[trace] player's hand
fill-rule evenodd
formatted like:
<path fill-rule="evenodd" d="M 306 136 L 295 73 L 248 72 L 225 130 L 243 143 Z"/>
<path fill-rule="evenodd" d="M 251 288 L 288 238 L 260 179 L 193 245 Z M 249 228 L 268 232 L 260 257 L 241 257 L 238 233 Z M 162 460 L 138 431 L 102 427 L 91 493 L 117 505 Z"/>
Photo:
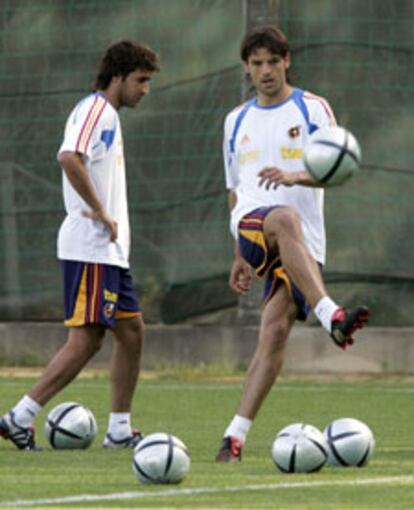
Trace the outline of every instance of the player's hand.
<path fill-rule="evenodd" d="M 240 257 L 236 257 L 233 263 L 231 270 L 229 284 L 232 290 L 241 295 L 246 294 L 250 287 L 252 282 L 252 272 L 251 268 L 248 264 L 244 259 Z"/>
<path fill-rule="evenodd" d="M 280 185 L 290 186 L 295 185 L 297 181 L 295 173 L 285 172 L 280 169 L 276 167 L 265 167 L 258 173 L 259 183 L 259 187 L 264 185 L 267 191 L 271 188 L 276 189 Z"/>
<path fill-rule="evenodd" d="M 115 242 L 118 236 L 118 226 L 116 221 L 114 220 L 107 214 L 103 211 L 83 211 L 82 214 L 83 216 L 94 220 L 99 221 L 104 224 L 104 225 L 108 230 L 111 242 Z"/>

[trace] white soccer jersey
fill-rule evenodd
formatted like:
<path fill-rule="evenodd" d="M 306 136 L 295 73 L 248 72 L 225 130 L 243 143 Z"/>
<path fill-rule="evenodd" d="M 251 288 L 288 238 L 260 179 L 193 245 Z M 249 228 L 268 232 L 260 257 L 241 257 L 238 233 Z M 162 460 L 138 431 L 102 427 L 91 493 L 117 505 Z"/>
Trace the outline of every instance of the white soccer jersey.
<path fill-rule="evenodd" d="M 62 259 L 114 265 L 125 268 L 129 267 L 130 236 L 122 133 L 118 114 L 106 97 L 99 93 L 94 93 L 79 102 L 70 115 L 66 124 L 63 142 L 59 150 L 59 154 L 67 151 L 81 153 L 92 184 L 106 212 L 118 223 L 118 239 L 110 243 L 109 232 L 102 223 L 83 216 L 83 211 L 90 211 L 90 208 L 74 189 L 63 171 L 63 187 L 64 203 L 67 215 L 61 226 L 58 237 L 58 258 Z"/>
<path fill-rule="evenodd" d="M 290 96 L 280 104 L 269 106 L 259 106 L 255 98 L 237 108 L 228 114 L 225 121 L 223 150 L 224 154 L 226 184 L 227 188 L 234 191 L 237 197 L 237 203 L 231 213 L 230 230 L 237 240 L 237 230 L 239 222 L 244 215 L 260 207 L 282 205 L 294 207 L 300 214 L 305 243 L 315 259 L 321 263 L 325 263 L 326 242 L 323 212 L 323 189 L 297 185 L 289 187 L 283 185 L 267 190 L 264 186 L 259 187 L 258 172 L 266 167 L 275 166 L 286 172 L 300 171 L 304 169 L 302 158 L 304 146 L 310 133 L 323 126 L 336 124 L 331 108 L 325 99 L 295 88 Z"/>

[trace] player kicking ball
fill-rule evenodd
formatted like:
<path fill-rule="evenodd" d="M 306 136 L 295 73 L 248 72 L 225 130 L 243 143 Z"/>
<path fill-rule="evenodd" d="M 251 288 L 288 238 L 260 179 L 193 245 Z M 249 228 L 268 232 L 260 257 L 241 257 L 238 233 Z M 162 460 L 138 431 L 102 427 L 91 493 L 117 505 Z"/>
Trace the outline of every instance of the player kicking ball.
<path fill-rule="evenodd" d="M 327 100 L 292 86 L 289 81 L 290 54 L 288 42 L 284 34 L 275 27 L 268 26 L 250 29 L 242 41 L 240 58 L 256 92 L 256 97 L 227 114 L 224 131 L 224 162 L 231 214 L 231 231 L 236 240 L 235 256 L 230 275 L 230 286 L 237 294 L 244 295 L 251 285 L 253 268 L 257 276 L 264 278 L 264 298 L 258 343 L 246 375 L 244 386 L 237 411 L 226 430 L 216 460 L 224 462 L 239 461 L 251 425 L 281 369 L 288 337 L 295 320 L 303 320 L 313 310 L 323 327 L 338 347 L 345 349 L 354 342 L 353 333 L 367 323 L 368 311 L 363 305 L 348 309 L 340 307 L 329 296 L 322 281 L 321 268 L 325 263 L 325 232 L 323 212 L 323 185 L 315 181 L 303 168 L 303 149 L 311 133 L 322 127 L 336 125 L 335 118 Z"/>

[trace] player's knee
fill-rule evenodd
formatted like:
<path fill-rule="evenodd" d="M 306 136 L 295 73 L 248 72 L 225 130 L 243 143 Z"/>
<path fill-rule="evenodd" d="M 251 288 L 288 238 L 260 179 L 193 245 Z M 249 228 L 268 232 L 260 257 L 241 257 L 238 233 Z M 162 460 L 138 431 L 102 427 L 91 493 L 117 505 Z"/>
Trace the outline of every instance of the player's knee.
<path fill-rule="evenodd" d="M 140 352 L 143 343 L 145 326 L 143 321 L 141 317 L 135 317 L 126 321 L 123 326 L 122 330 L 118 330 L 118 334 L 116 336 L 119 341 L 125 345 L 130 349 L 135 351 Z"/>
<path fill-rule="evenodd" d="M 299 214 L 295 208 L 289 207 L 283 207 L 277 209 L 274 218 L 274 222 L 275 226 L 278 231 L 282 230 L 287 231 L 293 231 L 300 223 L 300 218 Z"/>
<path fill-rule="evenodd" d="M 266 330 L 265 337 L 267 337 L 267 342 L 265 342 L 267 353 L 266 355 L 272 357 L 280 356 L 283 353 L 286 346 L 288 336 L 290 330 L 288 324 L 285 324 L 284 321 L 273 321 L 266 325 Z"/>
<path fill-rule="evenodd" d="M 131 327 L 133 332 L 136 337 L 138 337 L 140 342 L 142 342 L 143 338 L 144 338 L 145 326 L 143 319 L 141 317 L 137 317 L 137 320 L 132 323 Z"/>

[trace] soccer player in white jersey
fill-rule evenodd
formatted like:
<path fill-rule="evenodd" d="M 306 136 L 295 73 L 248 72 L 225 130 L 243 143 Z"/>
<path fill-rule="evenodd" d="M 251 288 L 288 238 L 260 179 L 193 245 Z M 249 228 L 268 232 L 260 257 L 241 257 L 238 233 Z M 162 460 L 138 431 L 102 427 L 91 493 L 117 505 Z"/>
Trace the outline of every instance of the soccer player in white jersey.
<path fill-rule="evenodd" d="M 229 113 L 225 120 L 224 145 L 225 174 L 231 212 L 231 231 L 236 240 L 235 256 L 230 276 L 230 286 L 236 293 L 245 294 L 251 283 L 253 267 L 257 276 L 264 278 L 264 299 L 257 347 L 248 369 L 240 401 L 236 413 L 225 432 L 216 460 L 225 462 L 241 460 L 241 453 L 250 427 L 282 367 L 285 346 L 291 329 L 296 319 L 305 320 L 311 308 L 337 345 L 344 349 L 354 341 L 352 335 L 357 328 L 363 327 L 368 317 L 368 310 L 361 305 L 348 310 L 338 306 L 328 295 L 323 282 L 320 269 L 325 262 L 325 234 L 323 212 L 323 189 L 303 170 L 302 151 L 309 134 L 322 126 L 335 125 L 335 119 L 327 100 L 292 86 L 287 76 L 290 65 L 290 56 L 288 42 L 284 34 L 274 26 L 252 28 L 245 36 L 241 46 L 241 60 L 256 92 L 256 97 Z"/>
<path fill-rule="evenodd" d="M 46 403 L 75 378 L 93 355 L 100 349 L 106 329 L 110 329 L 115 337 L 111 366 L 112 402 L 108 428 L 103 445 L 107 448 L 134 447 L 142 436 L 138 430 L 132 428 L 130 415 L 133 396 L 138 379 L 144 327 L 137 296 L 129 270 L 130 239 L 123 143 L 118 111 L 122 107 L 134 107 L 150 90 L 149 84 L 154 72 L 159 70 L 159 56 L 145 45 L 127 39 L 110 45 L 102 59 L 95 83 L 95 91 L 77 104 L 67 120 L 63 142 L 58 153 L 58 160 L 63 171 L 63 191 L 66 216 L 60 229 L 58 239 L 58 257 L 61 262 L 64 289 L 65 323 L 69 328 L 68 341 L 53 358 L 37 382 L 12 410 L 0 418 L 0 435 L 12 441 L 19 449 L 36 450 L 32 421 Z"/>

